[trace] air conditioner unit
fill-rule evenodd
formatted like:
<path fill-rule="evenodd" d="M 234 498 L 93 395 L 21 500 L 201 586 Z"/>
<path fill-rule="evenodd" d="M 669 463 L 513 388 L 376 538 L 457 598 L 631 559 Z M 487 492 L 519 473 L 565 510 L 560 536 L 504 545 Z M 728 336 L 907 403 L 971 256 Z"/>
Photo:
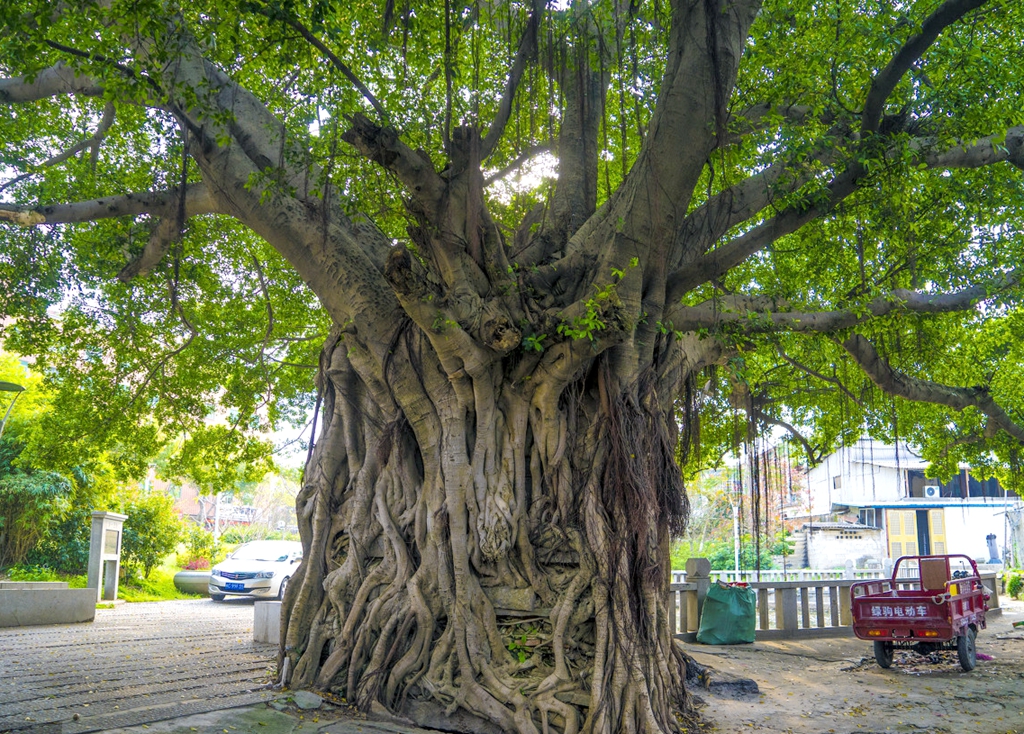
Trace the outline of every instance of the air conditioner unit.
<path fill-rule="evenodd" d="M 940 487 L 934 485 L 924 486 L 924 496 L 928 498 L 936 498 L 940 497 Z"/>

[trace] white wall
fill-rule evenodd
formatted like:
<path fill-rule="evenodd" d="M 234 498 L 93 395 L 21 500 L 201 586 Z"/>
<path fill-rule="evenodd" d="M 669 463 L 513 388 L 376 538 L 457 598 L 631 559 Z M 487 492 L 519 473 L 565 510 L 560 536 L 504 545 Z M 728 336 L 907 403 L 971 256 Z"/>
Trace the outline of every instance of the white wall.
<path fill-rule="evenodd" d="M 849 481 L 845 481 L 838 502 L 856 507 L 872 506 L 878 503 L 895 501 L 902 497 L 900 472 L 894 468 L 877 466 L 854 461 L 850 462 Z"/>
<path fill-rule="evenodd" d="M 865 558 L 881 563 L 886 556 L 886 538 L 883 530 L 872 528 L 859 528 L 843 531 L 827 528 L 807 528 L 808 564 L 810 568 L 819 569 L 843 568 L 847 560 L 853 561 L 855 566 L 861 565 L 859 561 Z"/>
<path fill-rule="evenodd" d="M 904 479 L 896 468 L 864 463 L 871 458 L 871 450 L 857 445 L 853 448 L 843 448 L 825 458 L 823 462 L 808 472 L 808 486 L 810 514 L 815 517 L 829 514 L 833 504 L 843 504 L 857 507 L 872 506 L 876 504 L 897 501 L 905 495 Z M 834 479 L 841 476 L 841 485 L 838 489 L 834 487 Z"/>
<path fill-rule="evenodd" d="M 995 534 L 1000 560 L 1004 548 L 1006 519 L 1004 513 L 1007 507 L 1001 503 L 965 503 L 955 505 L 946 505 L 944 509 L 948 549 L 948 553 L 962 553 L 980 562 L 987 562 L 989 558 L 986 537 L 990 532 Z"/>

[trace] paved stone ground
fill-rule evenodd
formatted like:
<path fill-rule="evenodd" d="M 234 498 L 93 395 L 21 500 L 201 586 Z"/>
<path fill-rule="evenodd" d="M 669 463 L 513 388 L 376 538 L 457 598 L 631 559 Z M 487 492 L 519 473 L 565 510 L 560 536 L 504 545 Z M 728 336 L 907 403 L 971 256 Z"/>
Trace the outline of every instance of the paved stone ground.
<path fill-rule="evenodd" d="M 13 730 L 21 734 L 72 734 L 109 730 L 122 734 L 190 734 L 194 732 L 286 734 L 432 734 L 423 730 L 346 716 L 343 711 L 326 706 L 317 711 L 276 711 L 292 694 L 268 690 L 276 647 L 252 642 L 253 602 L 235 599 L 223 604 L 199 600 L 126 605 L 110 610 L 98 610 L 95 624 L 0 629 L 0 733 Z M 1024 604 L 1009 602 L 978 639 L 978 650 L 994 658 L 963 674 L 949 652 L 932 662 L 903 652 L 889 671 L 875 667 L 868 643 L 847 639 L 760 642 L 753 645 L 724 647 L 688 646 L 696 658 L 723 673 L 755 679 L 761 694 L 730 697 L 695 691 L 706 702 L 705 717 L 715 731 L 808 734 L 876 734 L 1024 734 L 1024 633 L 1010 624 L 1024 617 Z"/>
<path fill-rule="evenodd" d="M 113 609 L 98 609 L 95 623 L 0 629 L 0 732 L 10 731 L 80 733 L 129 727 L 166 719 L 254 704 L 275 698 L 266 687 L 270 682 L 277 647 L 252 642 L 253 602 L 242 598 L 219 604 L 201 598 L 197 600 L 122 604 Z"/>

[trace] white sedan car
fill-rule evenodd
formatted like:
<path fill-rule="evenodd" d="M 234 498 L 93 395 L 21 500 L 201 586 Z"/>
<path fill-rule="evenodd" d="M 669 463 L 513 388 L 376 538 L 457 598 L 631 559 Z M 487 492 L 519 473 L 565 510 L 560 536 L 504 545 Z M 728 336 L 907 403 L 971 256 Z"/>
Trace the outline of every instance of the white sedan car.
<path fill-rule="evenodd" d="M 217 603 L 230 595 L 250 595 L 255 597 L 283 599 L 288 582 L 302 557 L 302 544 L 294 541 L 266 540 L 246 543 L 235 549 L 227 559 L 212 569 L 208 588 L 211 599 Z"/>

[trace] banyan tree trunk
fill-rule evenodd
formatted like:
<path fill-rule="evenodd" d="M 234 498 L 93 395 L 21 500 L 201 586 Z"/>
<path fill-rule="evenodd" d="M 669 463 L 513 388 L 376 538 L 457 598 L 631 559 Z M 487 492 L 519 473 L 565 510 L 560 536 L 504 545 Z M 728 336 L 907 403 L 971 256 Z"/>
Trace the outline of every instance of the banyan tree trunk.
<path fill-rule="evenodd" d="M 666 605 L 670 540 L 689 514 L 675 453 L 691 432 L 696 373 L 723 357 L 719 342 L 673 329 L 667 274 L 690 250 L 676 248 L 693 190 L 724 121 L 724 104 L 757 3 L 676 0 L 662 92 L 645 143 L 626 180 L 601 208 L 596 207 L 596 152 L 606 78 L 582 53 L 563 79 L 567 106 L 559 141 L 559 179 L 546 216 L 524 224 L 508 242 L 484 203 L 480 131 L 470 126 L 453 130 L 448 168 L 441 174 L 390 130 L 357 115 L 344 139 L 369 159 L 390 170 L 409 193 L 409 244 L 396 246 L 345 223 L 353 238 L 304 225 L 301 206 L 281 211 L 264 234 L 284 251 L 303 238 L 323 265 L 299 271 L 339 316 L 321 357 L 322 428 L 296 504 L 306 557 L 284 600 L 281 684 L 329 690 L 366 710 L 383 709 L 422 722 L 427 711 L 473 717 L 470 731 L 597 733 L 672 732 L 691 713 L 684 685 L 686 663 L 671 639 Z M 387 298 L 351 287 L 342 303 L 326 277 L 345 283 L 360 273 L 366 282 L 387 281 Z M 275 240 L 282 222 L 296 221 L 293 238 Z M 370 270 L 354 255 L 361 251 L 381 265 Z"/>
<path fill-rule="evenodd" d="M 687 513 L 675 456 L 676 432 L 671 403 L 659 394 L 659 376 L 653 365 L 633 375 L 616 374 L 609 359 L 599 358 L 560 391 L 553 390 L 554 377 L 523 372 L 523 365 L 504 359 L 457 380 L 448 380 L 424 338 L 411 326 L 392 346 L 394 360 L 420 379 L 394 381 L 385 392 L 422 411 L 414 417 L 380 401 L 381 387 L 360 374 L 357 348 L 338 329 L 323 350 L 320 381 L 323 398 L 322 427 L 296 504 L 306 557 L 287 592 L 281 652 L 282 684 L 327 690 L 365 709 L 384 709 L 422 721 L 426 711 L 470 714 L 506 732 L 653 732 L 674 730 L 677 717 L 688 713 L 684 659 L 674 651 L 667 618 L 668 538 Z"/>

